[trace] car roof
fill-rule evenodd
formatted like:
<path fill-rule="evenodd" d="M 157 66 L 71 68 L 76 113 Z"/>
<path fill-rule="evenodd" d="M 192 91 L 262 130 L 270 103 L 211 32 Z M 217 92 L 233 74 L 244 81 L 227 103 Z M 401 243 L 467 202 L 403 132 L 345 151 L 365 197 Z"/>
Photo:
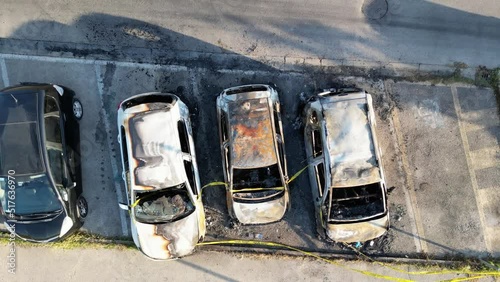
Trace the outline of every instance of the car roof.
<path fill-rule="evenodd" d="M 144 112 L 133 115 L 128 121 L 129 125 L 130 140 L 132 160 L 131 164 L 134 172 L 135 183 L 132 187 L 136 190 L 144 190 L 159 189 L 176 186 L 184 182 L 186 178 L 185 174 L 178 128 L 178 123 L 180 117 L 177 105 L 171 108 L 167 107 L 162 109 Z"/>
<path fill-rule="evenodd" d="M 322 104 L 326 128 L 326 144 L 329 153 L 332 182 L 332 187 L 345 187 L 363 185 L 376 182 L 381 180 L 381 176 L 375 151 L 372 131 L 369 119 L 368 101 L 366 93 L 359 93 L 342 96 L 337 96 L 325 97 L 320 100 Z"/>
<path fill-rule="evenodd" d="M 252 168 L 269 166 L 273 164 L 277 163 L 277 159 L 274 142 L 274 131 L 272 123 L 268 97 L 263 98 L 241 99 L 228 102 L 228 111 L 231 157 L 231 162 L 234 168 Z"/>
<path fill-rule="evenodd" d="M 43 90 L 25 88 L 18 90 L 11 88 L 0 93 L 0 104 L 2 108 L 0 112 L 0 153 L 2 157 L 0 164 L 0 175 L 7 175 L 9 170 L 14 170 L 17 175 L 38 174 L 45 171 L 41 146 L 40 128 L 41 102 L 43 98 Z"/>

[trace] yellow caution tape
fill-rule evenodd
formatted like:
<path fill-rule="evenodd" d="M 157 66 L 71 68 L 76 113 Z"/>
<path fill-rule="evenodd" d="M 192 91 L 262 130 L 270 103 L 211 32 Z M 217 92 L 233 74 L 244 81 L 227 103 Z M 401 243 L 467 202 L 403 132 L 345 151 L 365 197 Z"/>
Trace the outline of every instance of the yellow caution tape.
<path fill-rule="evenodd" d="M 380 274 L 368 271 L 362 270 L 357 269 L 346 266 L 333 260 L 327 259 L 313 253 L 306 251 L 290 246 L 278 243 L 272 242 L 261 241 L 245 240 L 225 240 L 223 241 L 215 241 L 201 242 L 197 244 L 197 246 L 210 245 L 226 245 L 230 244 L 247 245 L 255 245 L 271 247 L 275 247 L 284 248 L 301 253 L 340 267 L 363 274 L 372 277 L 384 279 L 394 281 L 399 281 L 404 282 L 413 280 L 404 279 L 396 277 L 385 275 Z"/>
<path fill-rule="evenodd" d="M 138 205 L 141 199 L 140 198 L 136 200 L 130 207 L 131 208 L 133 208 Z"/>
<path fill-rule="evenodd" d="M 244 192 L 261 191 L 276 190 L 281 191 L 279 190 L 284 190 L 285 188 L 281 186 L 281 187 L 262 188 L 246 188 L 242 189 L 232 190 L 233 193 L 240 193 Z"/>
<path fill-rule="evenodd" d="M 298 248 L 283 244 L 274 242 L 243 240 L 223 240 L 221 241 L 217 241 L 201 242 L 197 244 L 198 246 L 209 245 L 226 245 L 230 244 L 247 245 L 255 245 L 271 247 L 278 247 L 287 249 L 298 252 L 341 267 L 357 272 L 373 277 L 396 281 L 414 281 L 395 277 L 389 276 L 352 268 L 343 265 L 333 260 L 330 260 L 310 252 L 302 250 Z M 450 274 L 460 274 L 475 275 L 471 277 L 456 278 L 446 281 L 465 281 L 482 278 L 488 276 L 500 276 L 500 271 L 470 271 L 466 270 L 458 271 L 451 270 L 431 271 L 407 271 L 376 260 L 368 256 L 351 246 L 343 243 L 361 256 L 375 263 L 401 273 L 409 275 L 427 275 Z M 236 190 L 232 190 L 233 193 L 252 191 L 275 190 L 285 189 L 282 187 L 274 187 L 272 188 L 248 188 Z M 287 182 L 287 184 L 291 183 L 307 169 L 309 165 L 307 165 L 292 176 Z M 202 190 L 207 187 L 214 186 L 229 186 L 224 182 L 212 182 L 202 187 Z"/>
<path fill-rule="evenodd" d="M 291 183 L 293 181 L 301 174 L 310 166 L 308 165 L 306 166 L 293 175 L 288 181 L 287 183 Z"/>
<path fill-rule="evenodd" d="M 151 193 L 149 193 L 146 195 L 137 199 L 130 207 L 131 208 L 133 208 L 138 205 L 140 201 L 144 200 L 153 196 L 157 194 L 158 193 L 153 192 Z M 157 190 L 156 192 L 158 192 Z"/>
<path fill-rule="evenodd" d="M 286 188 L 282 186 L 281 187 L 261 188 L 252 188 L 236 189 L 231 191 L 234 193 L 249 192 L 253 191 L 257 191 L 278 190 L 283 190 Z M 208 187 L 217 186 L 223 186 L 227 187 L 228 185 L 227 183 L 218 181 L 217 181 L 206 184 L 202 188 L 202 190 Z M 287 184 L 291 183 L 293 181 L 301 174 L 306 170 L 309 165 L 307 165 L 292 176 L 287 182 Z"/>
<path fill-rule="evenodd" d="M 203 186 L 202 189 L 203 190 L 205 188 L 213 186 L 226 186 L 228 185 L 224 182 L 213 182 L 209 183 Z"/>
<path fill-rule="evenodd" d="M 298 248 L 283 244 L 274 242 L 247 240 L 223 240 L 219 241 L 210 241 L 197 243 L 197 246 L 210 245 L 252 245 L 283 248 L 298 252 L 306 255 L 346 269 L 364 274 L 373 277 L 396 281 L 414 281 L 391 276 L 378 274 L 373 272 L 351 268 L 333 260 L 324 258 L 311 252 L 305 251 Z M 445 281 L 464 281 L 481 278 L 489 276 L 500 276 L 500 271 L 482 271 L 456 270 L 426 271 L 406 271 L 375 260 L 363 254 L 363 256 L 368 258 L 370 261 L 404 274 L 409 275 L 427 275 L 450 274 L 458 274 L 474 275 L 470 277 L 453 278 Z"/>
<path fill-rule="evenodd" d="M 479 276 L 463 277 L 459 278 L 455 278 L 447 280 L 443 280 L 443 282 L 447 282 L 447 281 L 451 282 L 466 281 L 479 279 L 487 277 L 488 276 L 481 275 Z"/>
<path fill-rule="evenodd" d="M 443 274 L 466 274 L 481 275 L 485 275 L 500 276 L 500 271 L 470 271 L 466 270 L 460 271 L 449 270 L 433 271 L 407 271 L 376 260 L 356 249 L 352 246 L 348 244 L 342 243 L 346 246 L 350 248 L 359 255 L 375 263 L 393 270 L 401 273 L 413 275 L 420 275 Z"/>

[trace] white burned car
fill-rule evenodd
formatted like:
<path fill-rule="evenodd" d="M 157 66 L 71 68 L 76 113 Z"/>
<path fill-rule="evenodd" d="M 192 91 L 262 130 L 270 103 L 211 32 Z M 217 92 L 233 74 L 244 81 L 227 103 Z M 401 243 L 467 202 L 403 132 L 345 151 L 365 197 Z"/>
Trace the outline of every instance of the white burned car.
<path fill-rule="evenodd" d="M 282 125 L 280 114 L 280 106 L 277 91 L 268 85 L 247 85 L 226 89 L 217 97 L 217 108 L 222 155 L 227 195 L 226 199 L 230 216 L 245 224 L 260 224 L 273 222 L 281 220 L 289 206 L 288 179 L 286 165 Z"/>
<path fill-rule="evenodd" d="M 171 94 L 155 93 L 147 93 L 134 96 L 123 101 L 119 106 L 117 118 L 123 169 L 123 177 L 127 193 L 128 203 L 119 206 L 130 211 L 132 236 L 137 247 L 147 256 L 153 259 L 167 259 L 180 257 L 192 253 L 197 243 L 205 236 L 205 216 L 201 196 L 200 185 L 188 109 L 177 96 Z"/>
<path fill-rule="evenodd" d="M 309 175 L 314 201 L 318 235 L 340 242 L 362 242 L 376 238 L 384 234 L 389 227 L 389 218 L 387 206 L 387 194 L 381 160 L 381 155 L 375 133 L 375 117 L 372 105 L 372 99 L 370 95 L 358 89 L 342 89 L 323 92 L 312 98 L 305 108 L 305 144 L 309 167 Z"/>

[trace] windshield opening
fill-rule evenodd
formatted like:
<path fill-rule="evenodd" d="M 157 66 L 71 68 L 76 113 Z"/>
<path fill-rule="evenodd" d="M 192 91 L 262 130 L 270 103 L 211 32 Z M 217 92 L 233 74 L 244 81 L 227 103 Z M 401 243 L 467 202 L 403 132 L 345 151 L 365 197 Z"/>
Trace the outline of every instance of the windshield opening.
<path fill-rule="evenodd" d="M 8 184 L 8 177 L 0 177 L 0 200 L 3 208 L 14 207 L 15 215 L 21 216 L 43 214 L 52 214 L 60 212 L 63 208 L 55 190 L 50 183 L 48 177 L 44 173 L 39 175 L 25 176 L 18 176 L 10 177 L 10 181 L 14 179 L 14 186 Z M 9 195 L 15 195 L 15 198 L 8 199 L 9 191 L 14 191 L 15 193 Z M 11 205 L 13 201 L 15 205 Z M 9 189 L 13 187 L 15 189 Z"/>
<path fill-rule="evenodd" d="M 191 214 L 195 209 L 195 208 L 189 197 L 185 184 L 182 184 L 175 187 L 167 188 L 155 191 L 138 192 L 135 199 L 139 201 L 134 209 L 135 217 L 139 222 L 148 223 L 159 223 L 172 222 L 183 218 Z"/>
<path fill-rule="evenodd" d="M 329 221 L 342 221 L 366 219 L 384 213 L 385 209 L 382 187 L 380 183 L 378 182 L 371 184 L 346 188 L 330 188 L 326 198 L 329 202 L 331 195 Z M 329 208 L 326 205 L 325 208 Z"/>
<path fill-rule="evenodd" d="M 267 199 L 282 194 L 284 191 L 283 184 L 281 180 L 278 164 L 276 164 L 266 167 L 251 169 L 233 169 L 233 184 L 232 189 L 236 191 L 233 195 L 236 200 L 258 200 Z M 275 190 L 272 189 L 266 190 L 247 191 L 237 192 L 238 190 L 249 189 L 254 189 L 256 188 L 279 188 Z"/>

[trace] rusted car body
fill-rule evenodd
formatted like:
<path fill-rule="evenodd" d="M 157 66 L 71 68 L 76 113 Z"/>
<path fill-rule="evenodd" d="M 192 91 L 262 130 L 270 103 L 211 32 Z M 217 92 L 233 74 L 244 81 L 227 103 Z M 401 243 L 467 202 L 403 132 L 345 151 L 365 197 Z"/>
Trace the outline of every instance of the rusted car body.
<path fill-rule="evenodd" d="M 227 203 L 229 214 L 244 224 L 263 224 L 281 220 L 289 206 L 288 180 L 279 100 L 277 91 L 268 85 L 245 85 L 224 90 L 217 98 L 217 108 L 220 139 L 227 196 Z"/>
<path fill-rule="evenodd" d="M 159 260 L 177 258 L 190 254 L 205 234 L 205 216 L 201 196 L 201 189 L 188 108 L 176 95 L 159 93 L 145 93 L 128 98 L 120 104 L 117 117 L 123 169 L 122 177 L 126 187 L 128 203 L 119 205 L 124 209 L 128 209 L 130 213 L 132 237 L 137 247 L 148 257 Z"/>
<path fill-rule="evenodd" d="M 357 89 L 341 89 L 323 92 L 312 98 L 305 108 L 305 146 L 309 165 L 308 169 L 315 207 L 317 230 L 320 236 L 340 242 L 362 242 L 376 238 L 384 234 L 389 227 L 389 216 L 387 206 L 387 196 L 384 176 L 381 160 L 381 153 L 379 149 L 375 133 L 376 124 L 371 95 Z"/>

